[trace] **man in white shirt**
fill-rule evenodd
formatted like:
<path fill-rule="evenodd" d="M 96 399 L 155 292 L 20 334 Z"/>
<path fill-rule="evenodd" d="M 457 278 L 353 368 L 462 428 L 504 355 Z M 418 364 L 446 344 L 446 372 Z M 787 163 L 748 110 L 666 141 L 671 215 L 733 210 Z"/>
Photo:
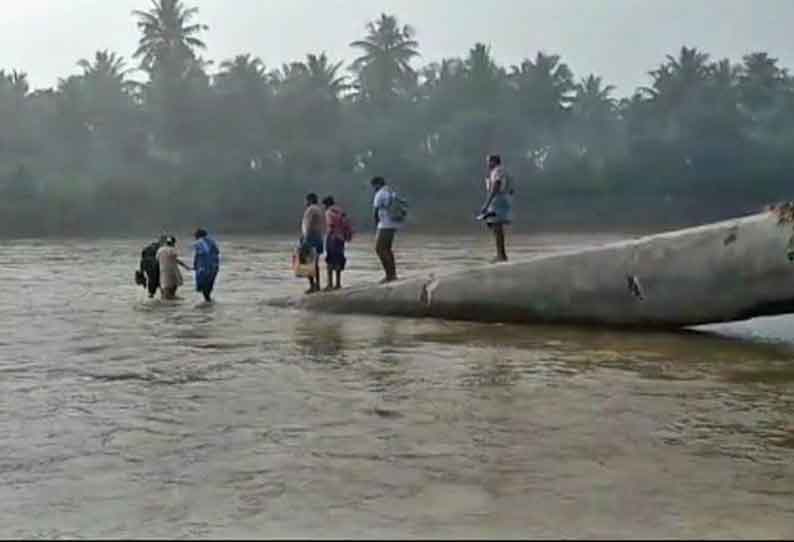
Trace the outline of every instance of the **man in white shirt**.
<path fill-rule="evenodd" d="M 371 184 L 375 192 L 373 204 L 374 212 L 374 218 L 377 229 L 376 242 L 376 252 L 383 266 L 386 276 L 380 283 L 392 282 L 397 280 L 396 263 L 392 248 L 395 235 L 402 225 L 402 219 L 396 216 L 393 211 L 396 197 L 395 192 L 390 188 L 382 177 L 376 177 L 372 179 Z"/>

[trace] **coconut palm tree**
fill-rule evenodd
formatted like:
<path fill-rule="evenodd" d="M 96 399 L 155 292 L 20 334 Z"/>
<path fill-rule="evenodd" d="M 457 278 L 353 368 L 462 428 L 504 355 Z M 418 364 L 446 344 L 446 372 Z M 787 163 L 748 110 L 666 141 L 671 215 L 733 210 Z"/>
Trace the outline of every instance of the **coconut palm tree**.
<path fill-rule="evenodd" d="M 653 82 L 652 87 L 645 87 L 641 90 L 653 100 L 658 103 L 661 108 L 666 111 L 679 106 L 686 101 L 696 101 L 710 75 L 711 69 L 709 62 L 710 55 L 701 52 L 696 48 L 690 48 L 683 46 L 676 57 L 670 55 L 666 55 L 666 62 L 650 72 Z"/>
<path fill-rule="evenodd" d="M 206 25 L 191 22 L 199 13 L 198 7 L 185 7 L 181 0 L 152 0 L 152 5 L 149 11 L 134 10 L 133 14 L 138 18 L 138 27 L 142 33 L 138 48 L 133 56 L 141 59 L 141 69 L 151 72 L 159 67 L 166 67 L 166 69 L 177 69 L 196 57 L 195 50 L 206 50 L 206 44 L 198 37 L 201 32 L 208 30 Z"/>
<path fill-rule="evenodd" d="M 438 62 L 434 62 L 422 68 L 421 75 L 420 97 L 425 111 L 424 116 L 429 115 L 435 123 L 447 118 L 451 114 L 463 107 L 462 102 L 466 80 L 466 72 L 463 60 L 456 58 L 446 58 Z"/>
<path fill-rule="evenodd" d="M 338 75 L 343 62 L 332 63 L 324 52 L 320 55 L 308 54 L 305 61 L 297 61 L 283 64 L 281 69 L 272 73 L 271 78 L 279 95 L 290 95 L 293 99 L 316 98 L 321 98 L 328 101 L 338 101 L 342 93 L 349 88 L 346 77 Z"/>
<path fill-rule="evenodd" d="M 555 145 L 565 122 L 566 110 L 570 104 L 571 94 L 575 87 L 573 75 L 567 64 L 563 63 L 558 55 L 538 52 L 534 59 L 525 59 L 520 66 L 513 66 L 509 81 L 512 88 L 517 110 L 521 120 L 517 127 L 516 138 L 526 138 L 526 147 L 540 150 L 544 156 L 548 154 L 550 145 Z"/>
<path fill-rule="evenodd" d="M 12 95 L 16 98 L 21 99 L 25 98 L 28 94 L 30 90 L 27 73 L 15 70 L 8 72 L 4 70 L 0 70 L 0 87 L 4 91 Z"/>
<path fill-rule="evenodd" d="M 689 161 L 689 153 L 699 136 L 700 125 L 709 108 L 709 95 L 713 66 L 709 61 L 711 57 L 695 48 L 683 46 L 676 56 L 666 55 L 666 61 L 656 69 L 648 72 L 652 79 L 652 86 L 641 88 L 639 94 L 648 102 L 646 107 L 641 108 L 645 117 L 647 134 L 675 147 L 681 148 Z"/>
<path fill-rule="evenodd" d="M 573 75 L 568 65 L 562 62 L 559 55 L 549 54 L 538 52 L 534 60 L 526 59 L 518 66 L 513 67 L 511 79 L 518 95 L 522 110 L 532 116 L 549 117 L 556 116 L 570 103 L 571 93 L 574 89 Z"/>
<path fill-rule="evenodd" d="M 458 58 L 444 58 L 440 63 L 436 62 L 431 63 L 424 67 L 421 72 L 424 87 L 428 89 L 435 89 L 446 86 L 453 81 L 457 81 L 464 70 L 464 64 L 462 60 Z"/>
<path fill-rule="evenodd" d="M 96 52 L 93 61 L 82 59 L 76 63 L 83 71 L 83 77 L 92 84 L 98 94 L 102 94 L 116 98 L 122 95 L 134 96 L 141 86 L 137 83 L 126 79 L 127 75 L 135 70 L 127 68 L 124 58 L 106 50 Z"/>
<path fill-rule="evenodd" d="M 710 78 L 714 85 L 723 88 L 735 88 L 741 71 L 741 68 L 731 63 L 730 59 L 726 58 L 714 63 L 710 67 Z"/>
<path fill-rule="evenodd" d="M 474 106 L 488 109 L 498 100 L 500 90 L 505 79 L 505 72 L 497 66 L 491 54 L 490 47 L 478 42 L 470 51 L 468 56 L 463 65 L 464 67 L 466 94 Z"/>
<path fill-rule="evenodd" d="M 666 57 L 671 70 L 671 74 L 676 78 L 683 81 L 695 81 L 700 80 L 708 75 L 709 67 L 708 63 L 710 55 L 697 50 L 697 48 L 688 48 L 683 45 L 677 58 L 670 55 Z"/>
<path fill-rule="evenodd" d="M 77 64 L 84 72 L 84 76 L 89 77 L 105 77 L 121 81 L 133 70 L 126 68 L 126 63 L 123 57 L 118 56 L 114 53 L 105 50 L 96 52 L 93 62 L 86 59 L 81 59 Z"/>
<path fill-rule="evenodd" d="M 571 100 L 571 120 L 569 127 L 568 139 L 577 145 L 577 151 L 580 156 L 585 155 L 593 166 L 602 167 L 607 154 L 615 145 L 618 116 L 617 111 L 617 102 L 612 96 L 615 87 L 611 85 L 605 85 L 602 78 L 591 74 L 579 82 L 575 87 L 575 93 Z"/>
<path fill-rule="evenodd" d="M 216 77 L 216 83 L 219 89 L 223 93 L 239 95 L 244 94 L 255 95 L 261 97 L 266 93 L 268 82 L 266 69 L 260 58 L 256 57 L 252 58 L 250 54 L 237 55 L 234 59 L 224 60 L 220 65 L 220 72 Z"/>
<path fill-rule="evenodd" d="M 331 63 L 324 52 L 318 56 L 315 54 L 309 54 L 306 58 L 306 73 L 314 89 L 324 93 L 330 100 L 337 100 L 343 92 L 349 88 L 346 77 L 338 74 L 344 62 Z"/>
<path fill-rule="evenodd" d="M 8 145 L 14 146 L 18 143 L 26 139 L 26 119 L 28 118 L 30 89 L 26 73 L 15 70 L 8 72 L 0 69 L 0 119 L 0 153 L 2 148 Z"/>
<path fill-rule="evenodd" d="M 304 61 L 296 61 L 282 65 L 281 69 L 270 74 L 275 96 L 275 104 L 272 117 L 274 137 L 282 162 L 294 167 L 310 168 L 315 166 L 319 170 L 330 167 L 338 150 L 338 136 L 342 115 L 341 95 L 348 87 L 345 77 L 339 74 L 343 63 L 331 61 L 325 53 L 307 55 Z"/>
<path fill-rule="evenodd" d="M 709 76 L 706 85 L 707 100 L 706 104 L 712 111 L 728 120 L 736 117 L 740 100 L 739 77 L 741 71 L 740 67 L 733 65 L 729 59 L 723 59 L 710 65 L 709 70 Z"/>
<path fill-rule="evenodd" d="M 160 142 L 171 147 L 182 147 L 201 138 L 206 132 L 202 119 L 208 109 L 206 102 L 209 88 L 209 79 L 204 70 L 208 64 L 196 53 L 207 48 L 199 36 L 208 26 L 193 22 L 198 14 L 198 8 L 185 6 L 181 0 L 152 0 L 149 11 L 136 10 L 132 13 L 138 18 L 137 24 L 142 33 L 134 58 L 140 59 L 140 68 L 149 74 L 150 82 L 146 87 L 145 104 L 156 120 L 156 131 L 160 137 Z"/>
<path fill-rule="evenodd" d="M 249 54 L 241 54 L 220 63 L 220 71 L 215 77 L 214 86 L 217 91 L 216 97 L 214 101 L 216 113 L 214 127 L 217 134 L 223 134 L 224 139 L 230 143 L 220 154 L 223 159 L 238 166 L 262 167 L 263 162 L 270 139 L 269 117 L 273 93 L 270 79 L 262 60 Z"/>
<path fill-rule="evenodd" d="M 573 114 L 580 119 L 589 122 L 597 122 L 604 118 L 614 115 L 616 108 L 616 100 L 611 96 L 615 88 L 613 85 L 604 85 L 602 78 L 591 74 L 575 86 L 575 94 L 571 100 Z"/>
<path fill-rule="evenodd" d="M 354 60 L 351 69 L 357 76 L 357 86 L 362 99 L 385 105 L 394 97 L 404 93 L 417 76 L 410 62 L 419 55 L 418 42 L 414 39 L 415 31 L 408 25 L 400 26 L 395 16 L 382 14 L 379 20 L 368 23 L 366 38 L 351 43 L 351 47 L 362 50 L 363 54 Z"/>
<path fill-rule="evenodd" d="M 743 56 L 743 64 L 739 70 L 739 85 L 742 108 L 751 116 L 756 118 L 773 116 L 778 113 L 784 102 L 784 89 L 787 83 L 788 77 L 787 71 L 777 65 L 779 59 L 770 57 L 767 53 L 757 52 Z"/>
<path fill-rule="evenodd" d="M 92 98 L 88 91 L 88 85 L 85 77 L 78 75 L 72 75 L 66 78 L 59 78 L 55 98 L 56 105 L 54 126 L 58 135 L 69 152 L 69 162 L 80 167 L 85 166 L 89 146 L 95 126 L 91 113 Z"/>
<path fill-rule="evenodd" d="M 274 83 L 278 88 L 280 94 L 286 86 L 292 86 L 299 82 L 305 82 L 307 73 L 307 67 L 303 62 L 297 61 L 294 61 L 282 64 L 281 68 L 276 70 L 271 73 L 271 77 Z"/>

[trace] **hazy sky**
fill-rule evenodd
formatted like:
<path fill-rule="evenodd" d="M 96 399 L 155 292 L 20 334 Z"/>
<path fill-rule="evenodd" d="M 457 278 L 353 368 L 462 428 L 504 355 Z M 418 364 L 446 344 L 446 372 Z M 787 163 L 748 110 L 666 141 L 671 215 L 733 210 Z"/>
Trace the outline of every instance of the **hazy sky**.
<path fill-rule="evenodd" d="M 302 57 L 308 52 L 327 51 L 332 58 L 351 59 L 348 43 L 363 34 L 365 23 L 385 11 L 416 27 L 424 62 L 448 56 L 463 56 L 475 41 L 486 42 L 500 62 L 514 64 L 540 50 L 561 54 L 579 77 L 595 71 L 617 86 L 622 95 L 647 82 L 646 72 L 685 43 L 705 50 L 715 56 L 737 59 L 751 50 L 766 50 L 794 69 L 794 41 L 791 37 L 794 20 L 794 0 L 185 0 L 201 9 L 200 20 L 211 27 L 205 38 L 208 48 L 205 57 L 216 62 L 242 52 L 255 53 L 271 68 Z M 35 87 L 53 86 L 60 77 L 79 71 L 74 64 L 80 58 L 92 56 L 97 49 L 110 49 L 130 58 L 139 37 L 131 11 L 149 7 L 150 0 L 0 0 L 0 67 L 27 70 Z"/>

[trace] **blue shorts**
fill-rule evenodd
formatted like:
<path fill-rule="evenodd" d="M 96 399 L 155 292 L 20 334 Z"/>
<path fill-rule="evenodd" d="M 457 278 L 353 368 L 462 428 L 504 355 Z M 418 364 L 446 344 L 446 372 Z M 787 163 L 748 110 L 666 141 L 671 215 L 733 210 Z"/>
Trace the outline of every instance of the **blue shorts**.
<path fill-rule="evenodd" d="M 309 237 L 303 240 L 306 245 L 310 246 L 315 249 L 317 256 L 323 255 L 324 251 L 324 240 L 320 237 Z"/>

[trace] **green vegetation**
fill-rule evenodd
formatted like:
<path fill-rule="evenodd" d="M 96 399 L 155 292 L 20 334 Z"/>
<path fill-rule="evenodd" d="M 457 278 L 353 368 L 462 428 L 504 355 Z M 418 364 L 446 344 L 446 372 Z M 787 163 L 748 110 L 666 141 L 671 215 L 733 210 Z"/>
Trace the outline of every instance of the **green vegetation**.
<path fill-rule="evenodd" d="M 411 201 L 413 218 L 421 227 L 476 226 L 472 219 L 483 198 L 484 155 L 499 151 L 515 179 L 518 227 L 614 227 L 685 224 L 731 216 L 792 196 L 790 176 L 794 171 L 794 81 L 776 59 L 758 51 L 747 55 L 737 65 L 685 46 L 649 73 L 649 85 L 622 100 L 614 96 L 614 89 L 595 74 L 577 78 L 558 55 L 539 52 L 515 66 L 501 66 L 484 44 L 475 44 L 466 56 L 420 66 L 420 45 L 415 30 L 386 14 L 367 26 L 361 39 L 352 42 L 350 66 L 318 52 L 276 68 L 266 68 L 254 54 L 242 54 L 214 65 L 200 56 L 207 27 L 199 23 L 201 13 L 177 0 L 154 0 L 149 10 L 133 12 L 142 36 L 133 57 L 146 83 L 131 82 L 129 63 L 115 53 L 103 50 L 77 63 L 80 72 L 59 81 L 56 89 L 31 90 L 24 72 L 0 71 L 0 235 L 157 233 L 163 228 L 186 228 L 199 223 L 227 232 L 295 231 L 306 191 L 335 195 L 363 225 L 370 219 L 368 179 L 378 173 L 390 178 Z"/>

